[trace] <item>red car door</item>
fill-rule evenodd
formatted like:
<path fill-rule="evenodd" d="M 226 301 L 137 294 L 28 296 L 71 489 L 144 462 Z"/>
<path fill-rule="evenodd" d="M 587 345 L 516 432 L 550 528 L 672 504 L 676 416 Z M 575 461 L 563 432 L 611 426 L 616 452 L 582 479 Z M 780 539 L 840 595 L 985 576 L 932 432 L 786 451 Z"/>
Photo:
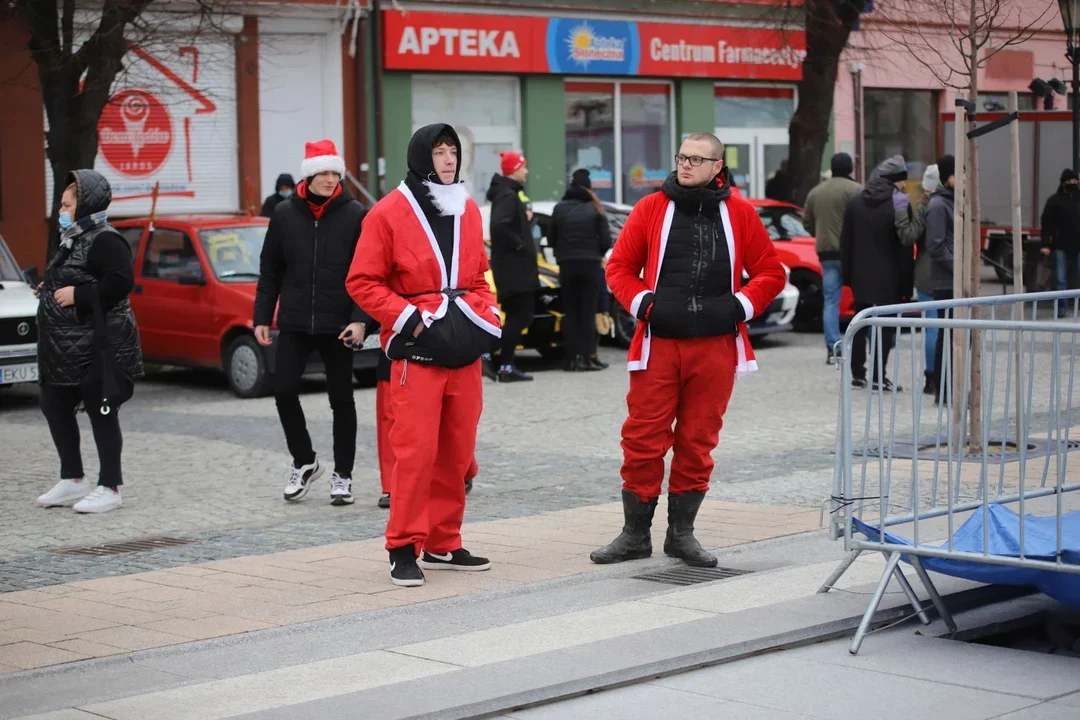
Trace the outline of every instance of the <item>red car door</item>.
<path fill-rule="evenodd" d="M 189 233 L 182 229 L 169 227 L 157 227 L 148 237 L 136 277 L 136 284 L 133 294 L 138 307 L 136 314 L 145 357 L 152 360 L 190 366 L 216 366 L 220 361 L 213 306 L 213 283 Z"/>

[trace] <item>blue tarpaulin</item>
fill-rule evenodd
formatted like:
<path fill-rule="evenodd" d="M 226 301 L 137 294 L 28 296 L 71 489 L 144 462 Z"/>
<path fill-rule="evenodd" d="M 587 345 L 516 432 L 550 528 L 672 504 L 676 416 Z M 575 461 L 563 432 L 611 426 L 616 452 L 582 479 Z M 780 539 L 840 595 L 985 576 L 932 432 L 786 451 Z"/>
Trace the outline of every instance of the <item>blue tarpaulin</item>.
<path fill-rule="evenodd" d="M 922 564 L 927 570 L 983 583 L 1033 587 L 1067 605 L 1080 607 L 1080 575 L 1049 570 L 998 565 L 969 560 L 921 557 Z M 1020 554 L 1020 516 L 1003 505 L 992 504 L 985 513 L 990 555 L 1018 558 Z M 1057 518 L 1028 515 L 1024 519 L 1024 545 L 1026 559 L 1057 562 Z M 952 550 L 971 553 L 983 553 L 984 511 L 976 510 L 953 535 Z M 1062 563 L 1080 566 L 1080 512 L 1072 512 L 1062 516 Z M 853 519 L 856 529 L 872 541 L 880 538 L 878 527 Z M 912 546 L 913 542 L 885 532 L 886 541 L 894 544 Z M 934 548 L 946 549 L 946 544 Z"/>

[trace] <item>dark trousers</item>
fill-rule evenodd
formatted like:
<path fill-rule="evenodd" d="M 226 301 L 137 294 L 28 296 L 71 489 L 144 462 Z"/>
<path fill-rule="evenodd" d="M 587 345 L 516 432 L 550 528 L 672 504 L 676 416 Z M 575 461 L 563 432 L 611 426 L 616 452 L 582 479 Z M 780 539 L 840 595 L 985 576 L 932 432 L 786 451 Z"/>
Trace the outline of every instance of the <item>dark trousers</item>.
<path fill-rule="evenodd" d="M 596 316 L 600 292 L 600 276 L 598 270 L 599 263 L 584 261 L 560 263 L 560 290 L 564 315 L 562 328 L 565 345 L 571 357 L 576 356 L 588 358 L 596 354 L 597 349 Z"/>
<path fill-rule="evenodd" d="M 501 308 L 506 317 L 502 328 L 499 364 L 503 366 L 513 365 L 517 346 L 520 344 L 523 333 L 532 323 L 535 304 L 534 293 L 527 292 L 499 298 Z"/>
<path fill-rule="evenodd" d="M 950 331 L 946 329 L 939 329 L 936 340 L 935 347 L 935 357 L 934 374 L 935 386 L 940 389 L 941 385 L 943 369 L 943 357 L 945 337 Z M 935 290 L 933 294 L 935 300 L 949 300 L 953 299 L 954 295 L 952 291 L 939 291 Z M 951 318 L 953 314 L 951 309 L 938 310 L 938 317 L 941 319 L 947 319 Z M 947 392 L 945 397 L 948 397 Z"/>
<path fill-rule="evenodd" d="M 307 361 L 312 351 L 317 350 L 324 364 L 327 383 L 327 392 L 333 415 L 333 442 L 335 470 L 342 477 L 351 478 L 355 458 L 357 425 L 356 411 L 353 395 L 353 351 L 334 335 L 312 335 L 304 333 L 281 332 L 277 340 L 275 379 L 275 400 L 288 448 L 296 468 L 313 463 L 316 458 L 299 398 L 300 384 Z"/>
<path fill-rule="evenodd" d="M 84 399 L 80 387 L 43 384 L 40 389 L 40 405 L 47 422 L 61 462 L 61 479 L 78 479 L 84 476 L 80 446 L 81 440 L 79 426 L 76 417 L 76 409 Z M 87 403 L 87 411 L 99 457 L 100 467 L 98 484 L 110 488 L 116 488 L 122 485 L 121 457 L 122 453 L 122 435 L 118 417 L 118 408 L 114 407 L 108 415 L 101 414 L 94 401 Z"/>
<path fill-rule="evenodd" d="M 853 342 L 851 353 L 851 366 L 852 378 L 865 380 L 867 376 L 866 370 L 867 352 L 868 344 L 871 339 L 871 327 L 862 327 L 856 332 Z M 877 347 L 877 352 L 881 355 L 882 361 L 883 374 L 887 375 L 889 354 L 894 343 L 895 333 L 895 328 L 881 328 L 881 347 Z M 874 306 L 856 303 L 855 307 L 856 313 Z M 874 379 L 878 381 L 877 372 L 877 361 L 875 357 L 872 370 Z"/>

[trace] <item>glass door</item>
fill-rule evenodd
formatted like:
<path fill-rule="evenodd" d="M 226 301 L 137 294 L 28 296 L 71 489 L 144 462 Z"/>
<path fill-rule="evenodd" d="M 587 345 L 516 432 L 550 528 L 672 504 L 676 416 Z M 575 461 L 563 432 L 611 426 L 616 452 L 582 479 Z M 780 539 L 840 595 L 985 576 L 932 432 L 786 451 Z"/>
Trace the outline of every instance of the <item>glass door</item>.
<path fill-rule="evenodd" d="M 750 198 L 762 198 L 766 196 L 766 186 L 774 177 L 777 171 L 786 166 L 788 154 L 788 131 L 784 128 L 755 129 L 747 128 L 725 128 L 717 127 L 714 132 L 725 145 L 725 163 L 732 173 L 735 184 L 744 195 Z"/>

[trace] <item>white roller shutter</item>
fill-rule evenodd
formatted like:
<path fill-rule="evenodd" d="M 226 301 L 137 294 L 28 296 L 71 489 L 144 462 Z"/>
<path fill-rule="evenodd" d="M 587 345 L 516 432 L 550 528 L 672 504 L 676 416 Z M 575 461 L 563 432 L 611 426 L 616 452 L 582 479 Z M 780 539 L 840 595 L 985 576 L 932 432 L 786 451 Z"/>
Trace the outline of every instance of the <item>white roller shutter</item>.
<path fill-rule="evenodd" d="M 235 49 L 233 36 L 221 37 L 177 40 L 175 44 L 160 41 L 148 52 L 137 50 L 128 53 L 124 61 L 127 70 L 117 82 L 111 102 L 106 106 L 99 124 L 99 150 L 94 168 L 109 178 L 113 191 L 112 216 L 148 215 L 152 205 L 150 195 L 156 182 L 160 183 L 157 213 L 237 212 L 239 200 L 235 66 Z M 46 204 L 51 203 L 52 175 L 46 159 Z"/>

